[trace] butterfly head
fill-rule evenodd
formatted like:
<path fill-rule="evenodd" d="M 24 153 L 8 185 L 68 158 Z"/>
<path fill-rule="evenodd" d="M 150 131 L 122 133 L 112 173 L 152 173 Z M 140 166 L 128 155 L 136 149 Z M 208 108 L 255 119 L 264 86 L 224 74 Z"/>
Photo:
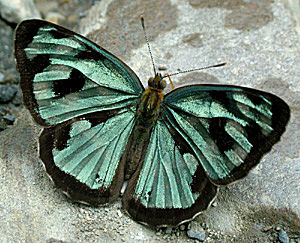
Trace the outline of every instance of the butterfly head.
<path fill-rule="evenodd" d="M 166 81 L 164 80 L 162 75 L 159 73 L 157 73 L 154 78 L 151 77 L 148 81 L 148 83 L 149 89 L 154 90 L 159 92 L 163 91 L 163 90 L 167 85 Z"/>

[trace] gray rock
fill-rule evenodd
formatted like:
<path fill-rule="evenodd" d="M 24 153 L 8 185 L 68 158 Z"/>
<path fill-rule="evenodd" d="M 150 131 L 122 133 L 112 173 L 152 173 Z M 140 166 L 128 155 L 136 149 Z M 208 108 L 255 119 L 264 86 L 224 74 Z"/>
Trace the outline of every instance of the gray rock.
<path fill-rule="evenodd" d="M 6 129 L 7 125 L 8 124 L 4 121 L 3 117 L 0 116 L 0 131 L 2 131 Z"/>
<path fill-rule="evenodd" d="M 286 232 L 282 229 L 280 229 L 278 238 L 280 239 L 278 240 L 282 243 L 289 243 L 289 238 Z"/>
<path fill-rule="evenodd" d="M 13 46 L 14 34 L 13 29 L 2 20 L 0 18 L 0 65 L 1 79 L 0 84 L 7 83 L 15 83 L 15 82 L 17 78 L 17 73 L 15 69 L 15 63 L 13 53 Z"/>
<path fill-rule="evenodd" d="M 12 115 L 7 115 L 3 117 L 3 118 L 6 122 L 8 125 L 12 125 L 14 123 L 15 119 L 16 118 Z"/>
<path fill-rule="evenodd" d="M 4 85 L 0 85 L 0 103 L 6 103 L 12 101 L 14 97 L 17 92 L 17 88 L 13 86 Z"/>
<path fill-rule="evenodd" d="M 46 15 L 45 19 L 48 21 L 58 24 L 64 21 L 66 17 L 63 15 L 57 12 L 50 12 Z"/>
<path fill-rule="evenodd" d="M 183 224 L 179 226 L 179 229 L 182 231 L 184 231 L 186 227 L 185 226 L 184 224 Z"/>
<path fill-rule="evenodd" d="M 93 6 L 87 17 L 83 19 L 79 29 L 88 30 L 89 37 L 126 61 L 145 84 L 153 72 L 138 16 L 143 12 L 155 61 L 166 66 L 169 73 L 175 72 L 179 68 L 183 70 L 195 68 L 225 61 L 230 62 L 228 67 L 214 69 L 177 76 L 172 79 L 177 87 L 191 83 L 217 83 L 241 85 L 264 90 L 278 95 L 288 102 L 292 110 L 291 120 L 282 139 L 262 160 L 259 166 L 249 174 L 247 178 L 233 185 L 220 189 L 217 206 L 211 208 L 196 218 L 195 222 L 205 222 L 212 232 L 223 232 L 226 238 L 237 242 L 251 242 L 254 238 L 259 242 L 267 242 L 268 234 L 260 230 L 264 225 L 282 225 L 287 231 L 288 226 L 296 228 L 300 213 L 299 184 L 300 179 L 299 140 L 300 133 L 299 84 L 297 79 L 299 72 L 299 37 L 289 10 L 279 1 L 260 0 L 247 1 L 247 4 L 241 5 L 242 1 L 217 1 L 221 6 L 207 6 L 213 1 L 176 1 L 176 5 L 168 1 L 116 1 L 100 1 Z M 119 219 L 117 212 L 120 200 L 107 206 L 107 212 L 101 207 L 87 207 L 93 216 L 87 221 L 85 214 L 78 211 L 79 205 L 70 201 L 52 185 L 41 165 L 37 152 L 40 130 L 28 114 L 24 110 L 16 116 L 16 124 L 0 133 L 0 187 L 4 197 L 0 197 L 0 239 L 6 242 L 44 242 L 52 237 L 69 242 L 109 242 L 114 238 L 119 241 L 124 238 L 125 242 L 142 241 L 159 242 L 164 236 L 157 236 L 154 231 L 135 222 L 126 215 Z M 197 42 L 201 38 L 202 47 L 195 47 L 182 41 L 182 37 L 193 33 L 200 33 Z M 169 240 L 186 241 L 188 236 L 165 235 Z M 124 232 L 122 236 L 116 231 L 125 219 L 129 222 L 124 228 Z M 260 4 L 258 18 L 253 20 L 253 9 Z M 105 9 L 98 6 L 107 2 Z M 92 230 L 99 230 L 99 234 L 94 234 Z M 215 239 L 216 234 L 212 234 L 211 239 Z M 264 21 L 264 8 L 267 14 Z"/>
<path fill-rule="evenodd" d="M 41 17 L 34 4 L 33 0 L 0 0 L 0 13 L 2 17 L 3 18 L 9 22 L 14 23 L 18 23 L 23 20 L 26 19 L 37 18 L 41 18 Z"/>
<path fill-rule="evenodd" d="M 166 234 L 171 234 L 172 232 L 172 227 L 167 227 L 165 231 Z"/>
<path fill-rule="evenodd" d="M 205 231 L 200 225 L 195 222 L 192 222 L 190 223 L 191 227 L 187 232 L 187 234 L 189 238 L 199 240 L 201 242 L 203 242 L 205 240 L 206 236 Z"/>
<path fill-rule="evenodd" d="M 22 104 L 22 101 L 21 92 L 19 88 L 15 96 L 12 101 L 12 103 L 16 106 L 18 106 Z"/>
<path fill-rule="evenodd" d="M 4 74 L 0 72 L 0 83 L 2 83 L 4 79 L 5 75 Z"/>

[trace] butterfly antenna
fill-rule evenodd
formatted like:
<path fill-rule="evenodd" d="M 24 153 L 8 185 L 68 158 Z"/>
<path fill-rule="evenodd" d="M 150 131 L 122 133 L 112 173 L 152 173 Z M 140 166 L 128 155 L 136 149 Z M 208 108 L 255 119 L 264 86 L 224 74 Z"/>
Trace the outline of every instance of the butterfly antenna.
<path fill-rule="evenodd" d="M 190 72 L 197 71 L 201 70 L 206 69 L 217 67 L 220 67 L 228 65 L 229 64 L 225 62 L 225 63 L 218 64 L 205 67 L 194 69 L 187 70 L 183 71 L 175 72 L 177 73 L 169 74 L 168 76 L 170 79 L 170 76 L 174 76 L 179 74 L 186 73 Z"/>
<path fill-rule="evenodd" d="M 147 36 L 144 23 L 144 19 L 143 15 L 140 16 L 142 27 L 144 32 L 144 36 L 147 44 L 151 59 L 152 63 L 155 76 L 156 76 L 157 73 L 156 70 L 152 54 L 149 42 Z"/>

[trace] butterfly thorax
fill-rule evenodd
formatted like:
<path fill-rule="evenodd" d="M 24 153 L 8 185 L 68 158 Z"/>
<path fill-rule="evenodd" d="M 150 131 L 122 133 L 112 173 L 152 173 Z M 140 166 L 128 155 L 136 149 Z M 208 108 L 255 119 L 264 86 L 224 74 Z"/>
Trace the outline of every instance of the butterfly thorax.
<path fill-rule="evenodd" d="M 160 74 L 156 74 L 155 78 L 150 78 L 148 82 L 148 88 L 144 92 L 141 97 L 139 105 L 137 110 L 136 117 L 136 125 L 134 130 L 131 135 L 128 147 L 126 158 L 126 165 L 125 178 L 129 179 L 136 170 L 138 166 L 143 159 L 144 151 L 147 147 L 150 137 L 151 131 L 155 124 L 160 112 L 161 103 L 163 99 L 164 95 L 162 92 L 166 85 Z"/>
<path fill-rule="evenodd" d="M 154 78 L 150 78 L 148 81 L 148 87 L 144 92 L 141 97 L 140 103 L 138 108 L 137 117 L 138 121 L 143 125 L 143 122 L 146 127 L 148 127 L 154 124 L 160 112 L 160 108 L 164 95 L 162 92 L 165 87 L 166 87 L 166 83 L 165 80 L 162 80 L 162 76 L 158 73 Z"/>

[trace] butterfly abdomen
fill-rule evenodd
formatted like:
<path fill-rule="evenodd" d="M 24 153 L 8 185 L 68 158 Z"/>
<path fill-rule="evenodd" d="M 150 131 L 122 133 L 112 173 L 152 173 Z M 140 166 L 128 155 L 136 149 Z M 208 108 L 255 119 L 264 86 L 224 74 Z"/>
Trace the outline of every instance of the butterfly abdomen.
<path fill-rule="evenodd" d="M 126 157 L 126 164 L 125 179 L 129 179 L 136 170 L 138 166 L 143 159 L 143 153 L 144 155 L 147 148 L 150 137 L 151 131 L 155 124 L 160 112 L 161 101 L 163 100 L 163 93 L 153 90 L 150 89 L 150 88 L 145 90 L 141 97 L 141 101 L 137 110 L 136 119 L 136 124 L 134 130 L 133 130 L 128 143 L 125 155 Z"/>

